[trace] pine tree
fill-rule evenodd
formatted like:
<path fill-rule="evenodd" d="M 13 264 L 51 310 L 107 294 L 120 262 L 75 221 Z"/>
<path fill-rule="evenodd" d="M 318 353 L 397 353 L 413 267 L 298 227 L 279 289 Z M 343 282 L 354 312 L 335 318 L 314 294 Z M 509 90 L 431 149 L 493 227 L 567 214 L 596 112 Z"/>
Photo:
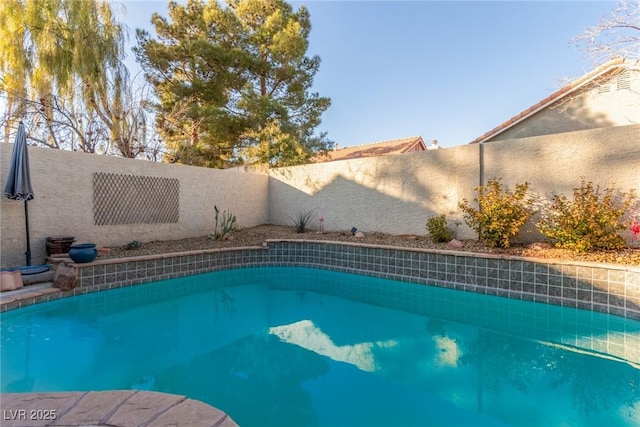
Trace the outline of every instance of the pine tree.
<path fill-rule="evenodd" d="M 147 32 L 139 31 L 136 54 L 156 92 L 159 102 L 158 125 L 170 152 L 167 160 L 213 167 L 223 167 L 238 164 L 269 163 L 272 167 L 307 162 L 316 152 L 326 149 L 330 144 L 325 134 L 316 134 L 315 129 L 320 123 L 320 115 L 330 106 L 330 100 L 311 92 L 313 79 L 319 68 L 320 57 L 306 57 L 311 26 L 308 10 L 302 7 L 296 12 L 283 0 L 233 0 L 223 4 L 213 1 L 190 0 L 184 5 L 170 2 L 168 20 L 155 14 L 152 19 L 158 38 L 154 40 Z"/>

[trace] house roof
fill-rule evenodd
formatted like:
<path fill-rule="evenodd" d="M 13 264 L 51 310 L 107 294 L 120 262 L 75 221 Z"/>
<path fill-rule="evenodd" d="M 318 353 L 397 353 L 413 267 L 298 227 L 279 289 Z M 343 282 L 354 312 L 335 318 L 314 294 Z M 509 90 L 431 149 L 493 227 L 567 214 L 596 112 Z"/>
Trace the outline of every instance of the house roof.
<path fill-rule="evenodd" d="M 487 132 L 470 142 L 469 144 L 485 142 L 519 123 L 540 111 L 559 101 L 589 84 L 595 81 L 604 75 L 614 71 L 622 71 L 628 69 L 640 69 L 640 60 L 630 60 L 620 57 L 615 58 L 605 63 L 553 93 L 544 99 L 491 130 Z"/>
<path fill-rule="evenodd" d="M 350 159 L 366 157 L 372 157 L 393 154 L 399 154 L 412 151 L 422 151 L 426 150 L 426 146 L 421 136 L 414 136 L 412 137 L 360 145 L 342 148 L 335 150 L 329 151 L 324 155 L 317 159 L 317 161 L 330 161 Z"/>

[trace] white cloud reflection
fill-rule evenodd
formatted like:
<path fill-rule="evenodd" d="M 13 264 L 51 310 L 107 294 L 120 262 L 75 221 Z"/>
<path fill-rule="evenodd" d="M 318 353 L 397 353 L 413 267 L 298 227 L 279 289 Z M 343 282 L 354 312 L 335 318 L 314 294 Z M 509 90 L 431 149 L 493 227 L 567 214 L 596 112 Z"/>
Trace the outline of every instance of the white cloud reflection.
<path fill-rule="evenodd" d="M 454 339 L 444 336 L 434 336 L 433 339 L 437 351 L 435 361 L 437 366 L 442 366 L 457 367 L 459 359 L 463 355 L 457 343 Z"/>
<path fill-rule="evenodd" d="M 391 340 L 392 341 L 367 342 L 350 345 L 337 346 L 330 337 L 316 326 L 309 320 L 303 320 L 291 324 L 273 327 L 269 328 L 269 334 L 275 335 L 282 341 L 291 344 L 297 345 L 303 348 L 324 356 L 331 358 L 333 360 L 351 364 L 364 371 L 369 372 L 374 372 L 377 368 L 373 353 L 374 348 L 394 347 L 398 342 Z"/>

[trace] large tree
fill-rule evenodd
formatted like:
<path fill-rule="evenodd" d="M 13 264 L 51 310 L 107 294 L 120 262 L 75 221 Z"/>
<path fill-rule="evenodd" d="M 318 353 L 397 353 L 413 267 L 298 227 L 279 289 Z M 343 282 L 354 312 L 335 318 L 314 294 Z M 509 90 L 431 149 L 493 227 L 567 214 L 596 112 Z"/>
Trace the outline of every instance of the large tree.
<path fill-rule="evenodd" d="M 7 110 L 3 119 L 5 126 L 5 141 L 9 140 L 9 131 L 16 120 L 27 120 L 29 127 L 29 135 L 32 141 L 50 147 L 121 155 L 127 157 L 135 157 L 144 151 L 148 132 L 146 126 L 145 98 L 137 97 L 130 87 L 128 72 L 122 61 L 125 54 L 125 29 L 115 18 L 109 2 L 102 0 L 4 0 L 0 15 L 0 88 Z"/>
<path fill-rule="evenodd" d="M 301 6 L 297 12 L 283 0 L 229 0 L 223 4 L 216 1 L 188 0 L 185 5 L 170 1 L 168 20 L 154 13 L 152 20 L 158 37 L 154 39 L 145 31 L 138 31 L 137 57 L 155 89 L 159 101 L 157 118 L 160 131 L 169 150 L 168 161 L 216 167 L 224 167 L 237 164 L 267 163 L 276 166 L 306 162 L 317 152 L 327 149 L 331 144 L 324 134 L 316 134 L 321 115 L 330 106 L 330 100 L 311 91 L 313 79 L 319 68 L 320 58 L 306 56 L 311 25 L 308 10 Z"/>

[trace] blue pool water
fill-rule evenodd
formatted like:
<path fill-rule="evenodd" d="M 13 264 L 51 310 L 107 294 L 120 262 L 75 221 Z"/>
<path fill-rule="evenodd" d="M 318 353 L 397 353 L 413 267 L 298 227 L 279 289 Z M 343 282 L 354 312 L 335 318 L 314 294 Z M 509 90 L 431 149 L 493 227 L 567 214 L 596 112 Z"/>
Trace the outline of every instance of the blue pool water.
<path fill-rule="evenodd" d="M 623 426 L 640 424 L 640 322 L 595 313 L 329 271 L 298 268 L 257 268 L 224 271 L 87 295 L 40 304 L 1 315 L 1 392 L 141 389 L 183 394 L 221 408 L 242 426 Z"/>

